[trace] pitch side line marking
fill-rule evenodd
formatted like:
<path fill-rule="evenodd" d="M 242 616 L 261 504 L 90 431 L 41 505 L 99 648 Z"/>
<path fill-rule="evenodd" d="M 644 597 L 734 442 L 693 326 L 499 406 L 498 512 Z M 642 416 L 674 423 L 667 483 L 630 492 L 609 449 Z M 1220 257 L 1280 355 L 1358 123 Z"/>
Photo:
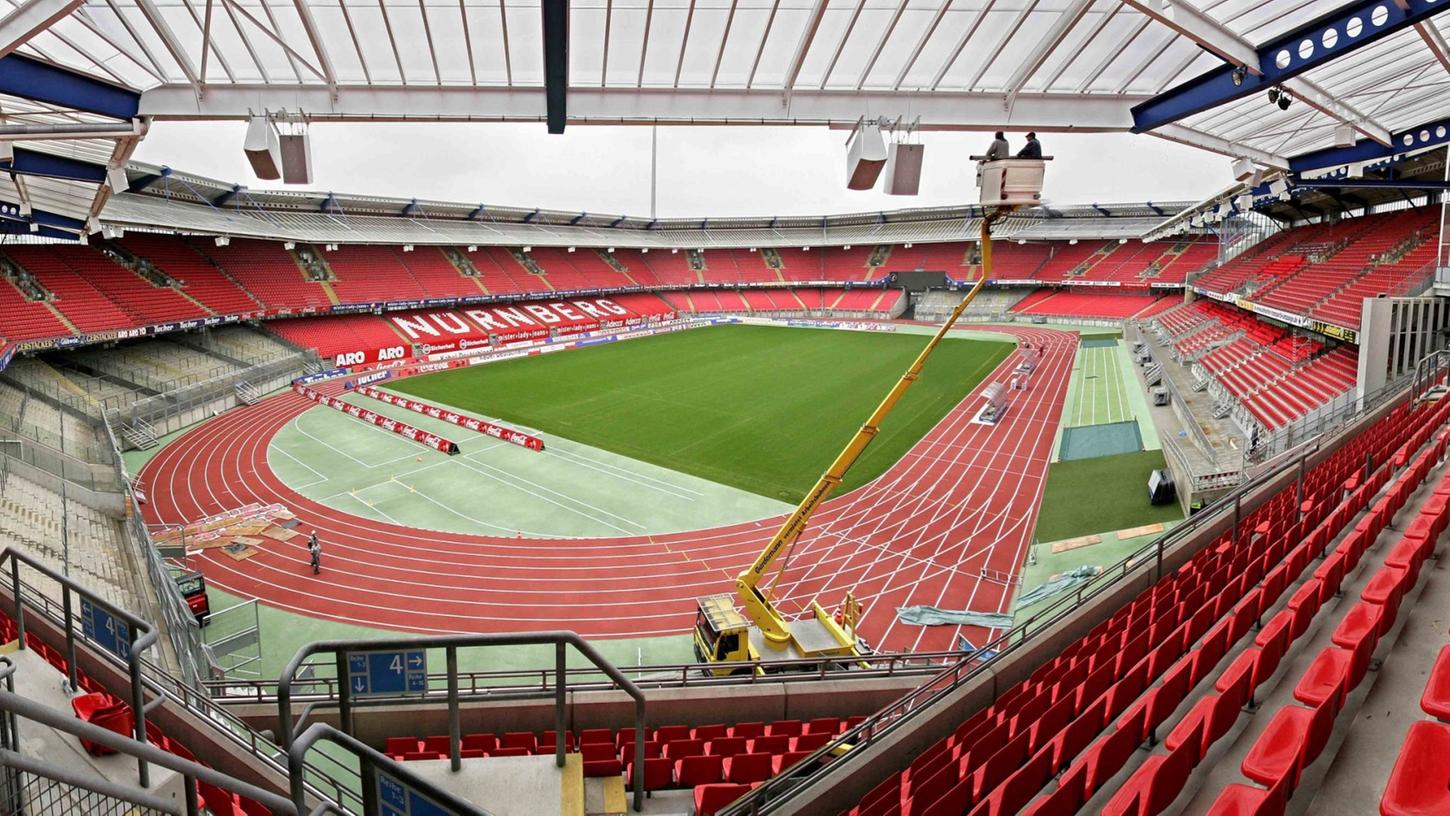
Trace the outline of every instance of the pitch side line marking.
<path fill-rule="evenodd" d="M 302 466 L 320 478 L 320 483 L 330 481 L 329 477 L 316 470 L 306 463 L 289 453 L 278 445 L 277 451 L 284 456 Z"/>
<path fill-rule="evenodd" d="M 463 466 L 508 487 L 527 493 L 567 511 L 575 514 L 615 530 L 623 534 L 629 535 L 630 531 L 599 518 L 594 517 L 580 509 L 574 508 L 522 486 L 514 481 L 515 477 L 511 477 L 507 479 L 464 463 L 459 463 Z M 587 507 L 590 507 L 608 515 L 614 515 L 583 502 L 577 502 Z M 578 501 L 554 491 L 548 491 L 572 501 Z M 517 482 L 528 484 L 535 484 L 518 478 Z M 621 519 L 627 523 L 635 524 L 627 519 Z"/>
<path fill-rule="evenodd" d="M 697 499 L 683 493 L 648 483 L 624 474 L 628 472 L 617 468 L 618 472 L 612 472 L 604 467 L 589 464 L 583 457 L 576 457 L 560 451 L 552 451 L 546 448 L 544 454 L 552 455 L 572 464 L 602 473 L 608 477 L 635 483 L 647 489 L 662 493 L 684 501 L 694 503 Z M 689 491 L 697 496 L 704 495 L 697 491 Z M 661 484 L 669 484 L 660 480 L 650 479 Z M 679 490 L 688 490 L 682 486 Z"/>

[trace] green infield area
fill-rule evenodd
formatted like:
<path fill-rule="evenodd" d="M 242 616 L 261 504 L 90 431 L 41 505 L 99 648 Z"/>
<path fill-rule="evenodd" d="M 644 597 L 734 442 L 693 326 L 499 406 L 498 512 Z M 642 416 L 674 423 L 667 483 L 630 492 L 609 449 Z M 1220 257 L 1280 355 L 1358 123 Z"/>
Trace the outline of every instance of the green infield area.
<path fill-rule="evenodd" d="M 392 389 L 506 421 L 776 499 L 796 502 L 819 476 L 925 344 L 923 337 L 883 333 L 735 325 L 714 327 L 426 375 L 390 384 Z M 1011 343 L 953 339 L 944 341 L 842 486 L 845 491 L 875 478 L 899 458 L 1011 352 Z"/>
<path fill-rule="evenodd" d="M 1162 451 L 1154 450 L 1055 463 L 1051 465 L 1034 537 L 1044 543 L 1077 536 L 1125 529 L 1157 522 L 1175 521 L 1184 517 L 1178 503 L 1154 506 L 1148 500 L 1147 481 L 1152 469 L 1166 467 Z"/>

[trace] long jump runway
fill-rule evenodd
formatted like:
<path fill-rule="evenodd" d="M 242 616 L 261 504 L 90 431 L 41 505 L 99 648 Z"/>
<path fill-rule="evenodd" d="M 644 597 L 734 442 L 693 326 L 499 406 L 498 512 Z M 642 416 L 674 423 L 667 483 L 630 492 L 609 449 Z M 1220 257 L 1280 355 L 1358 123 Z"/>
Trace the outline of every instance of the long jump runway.
<path fill-rule="evenodd" d="M 565 539 L 486 537 L 422 530 L 361 518 L 305 498 L 285 486 L 267 465 L 267 445 L 278 429 L 315 404 L 290 392 L 225 414 L 185 434 L 153 457 L 140 474 L 149 490 L 143 516 L 149 524 L 181 524 L 254 502 L 286 504 L 302 521 L 302 530 L 316 529 L 324 547 L 324 574 L 313 577 L 304 545 L 268 541 L 257 556 L 238 562 L 212 549 L 191 560 L 217 588 L 300 614 L 371 627 L 430 633 L 571 629 L 591 638 L 679 635 L 693 627 L 696 596 L 733 591 L 733 576 L 752 562 L 783 519 L 779 518 L 660 536 Z M 1007 417 L 994 428 L 971 423 L 986 385 L 1005 381 L 1023 356 L 1018 349 L 892 467 L 870 484 L 826 502 L 794 548 L 775 596 L 786 613 L 804 610 L 815 597 L 830 610 L 851 590 L 866 606 L 859 632 L 880 650 L 923 651 L 954 649 L 958 633 L 980 645 L 994 633 L 971 627 L 905 625 L 896 621 L 896 607 L 920 604 L 982 612 L 1009 612 L 1012 586 L 982 578 L 983 569 L 1015 576 L 1029 546 L 1077 344 L 1077 335 L 1043 328 L 993 327 L 1041 350 L 1030 391 L 1013 393 Z"/>

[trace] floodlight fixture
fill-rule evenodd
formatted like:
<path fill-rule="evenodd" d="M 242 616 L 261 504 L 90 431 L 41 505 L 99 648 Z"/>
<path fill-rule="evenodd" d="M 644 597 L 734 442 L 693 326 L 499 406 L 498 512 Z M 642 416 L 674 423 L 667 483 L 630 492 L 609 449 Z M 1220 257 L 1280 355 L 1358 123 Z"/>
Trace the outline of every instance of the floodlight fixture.
<path fill-rule="evenodd" d="M 1025 245 L 1027 240 L 1023 239 L 1018 239 L 1018 242 L 1017 240 L 1018 245 Z"/>
<path fill-rule="evenodd" d="M 671 248 L 671 253 L 673 254 L 677 254 L 678 252 L 678 248 Z"/>
<path fill-rule="evenodd" d="M 1286 94 L 1281 94 L 1277 104 L 1281 111 L 1286 111 L 1289 109 L 1291 102 L 1291 98 Z"/>
<path fill-rule="evenodd" d="M 908 242 L 903 245 L 903 248 L 910 249 L 914 245 L 910 242 Z"/>
<path fill-rule="evenodd" d="M 1234 86 L 1241 86 L 1246 78 L 1247 70 L 1245 66 L 1241 65 L 1233 70 L 1231 75 Z"/>
<path fill-rule="evenodd" d="M 477 245 L 467 245 L 467 252 L 472 253 L 477 251 Z"/>
<path fill-rule="evenodd" d="M 229 246 L 230 240 L 228 236 L 217 236 L 215 239 L 216 246 L 221 247 Z"/>
<path fill-rule="evenodd" d="M 521 251 L 525 253 L 531 253 L 533 248 L 530 246 L 524 246 Z"/>
<path fill-rule="evenodd" d="M 284 249 L 290 251 L 295 249 L 296 244 L 292 241 L 284 242 Z"/>
<path fill-rule="evenodd" d="M 616 252 L 615 247 L 608 247 L 606 251 L 607 253 L 612 255 Z"/>
<path fill-rule="evenodd" d="M 811 246 L 804 246 L 803 248 L 802 246 L 802 251 L 806 251 L 807 252 L 811 250 Z"/>
<path fill-rule="evenodd" d="M 649 252 L 650 251 L 648 247 L 643 247 L 639 249 L 642 255 Z"/>
<path fill-rule="evenodd" d="M 1076 238 L 1072 238 L 1069 242 L 1070 245 L 1075 245 L 1079 243 L 1079 240 Z"/>
<path fill-rule="evenodd" d="M 403 244 L 403 252 L 413 252 L 414 248 L 413 244 Z"/>
<path fill-rule="evenodd" d="M 848 251 L 852 249 L 852 245 L 847 244 L 842 247 L 843 251 Z"/>
<path fill-rule="evenodd" d="M 1267 92 L 1268 101 L 1272 104 L 1276 104 L 1278 101 L 1281 93 L 1279 87 L 1271 87 Z"/>
<path fill-rule="evenodd" d="M 1282 197 L 1288 190 L 1288 181 L 1281 175 L 1274 178 L 1269 181 L 1269 192 L 1274 195 Z"/>
<path fill-rule="evenodd" d="M 1126 244 L 1128 239 L 1126 238 L 1120 238 L 1118 241 L 1119 245 Z"/>
<path fill-rule="evenodd" d="M 568 253 L 573 253 L 576 251 L 576 247 L 572 246 L 570 246 L 566 248 Z"/>

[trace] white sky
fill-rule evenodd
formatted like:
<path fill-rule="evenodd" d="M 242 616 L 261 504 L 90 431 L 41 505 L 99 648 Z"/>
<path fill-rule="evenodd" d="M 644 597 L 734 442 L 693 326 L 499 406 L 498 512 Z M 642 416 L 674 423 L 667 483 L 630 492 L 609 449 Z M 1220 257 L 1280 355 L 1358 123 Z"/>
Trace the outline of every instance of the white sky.
<path fill-rule="evenodd" d="M 642 216 L 650 213 L 650 128 L 641 127 L 572 126 L 561 136 L 548 136 L 542 124 L 319 124 L 312 127 L 314 190 Z M 661 127 L 659 131 L 658 215 L 662 217 L 821 214 L 971 203 L 975 198 L 973 167 L 966 157 L 983 151 L 991 136 L 981 133 L 926 133 L 920 139 L 926 146 L 921 195 L 914 197 L 887 196 L 878 191 L 845 190 L 845 132 L 817 127 Z M 1048 170 L 1045 199 L 1058 205 L 1202 199 L 1230 182 L 1229 158 L 1139 134 L 1042 134 L 1043 150 L 1056 158 Z M 162 123 L 154 124 L 134 158 L 259 189 L 278 184 L 254 179 L 241 150 L 245 123 Z M 1007 134 L 1014 152 L 1022 142 L 1021 134 Z"/>

